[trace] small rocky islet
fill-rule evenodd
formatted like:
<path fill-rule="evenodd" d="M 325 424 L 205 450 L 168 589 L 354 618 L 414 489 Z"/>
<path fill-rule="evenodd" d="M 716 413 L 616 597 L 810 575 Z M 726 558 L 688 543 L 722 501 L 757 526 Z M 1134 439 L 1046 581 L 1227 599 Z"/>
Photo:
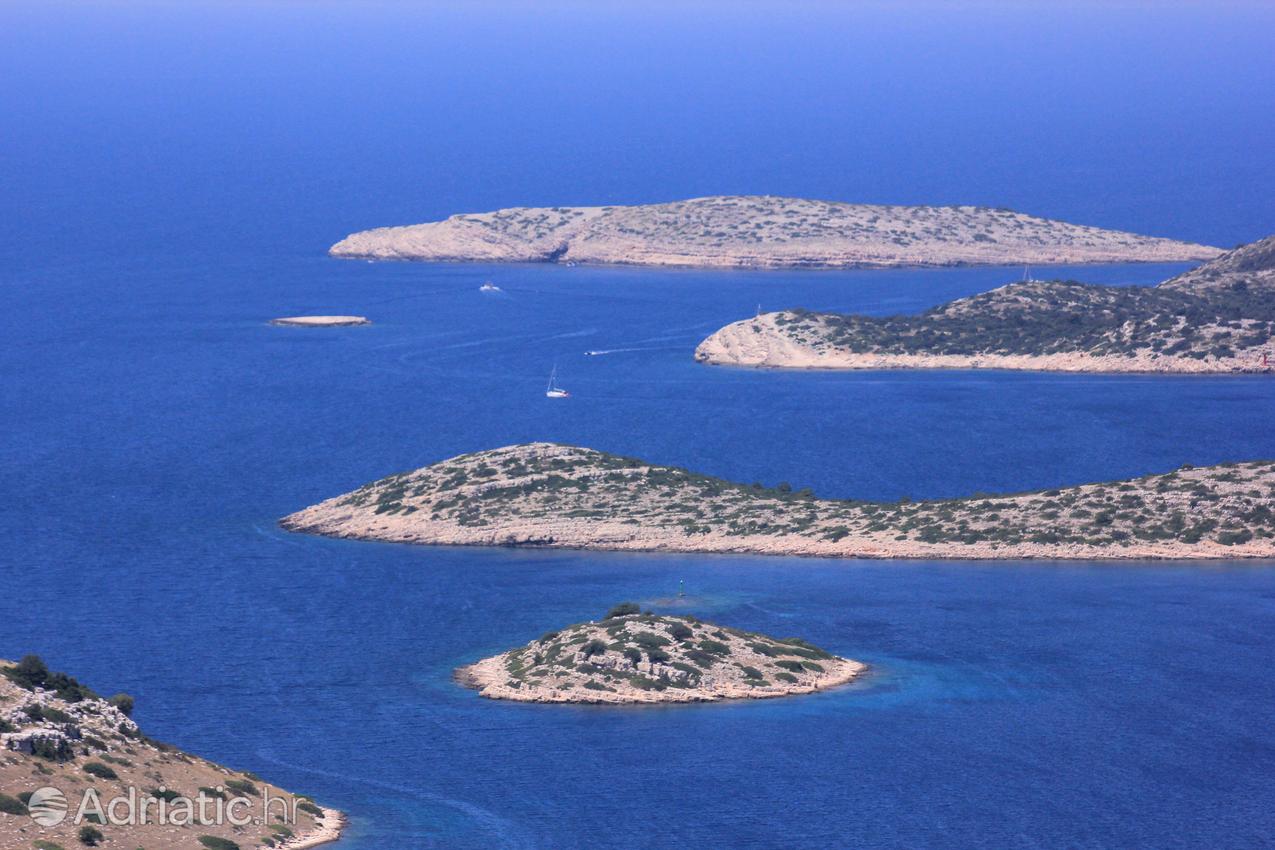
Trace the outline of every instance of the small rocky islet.
<path fill-rule="evenodd" d="M 275 318 L 269 323 L 276 326 L 309 328 L 326 327 L 341 327 L 370 325 L 371 321 L 365 317 L 353 315 L 304 315 Z"/>
<path fill-rule="evenodd" d="M 614 606 L 601 620 L 571 625 L 548 633 L 526 645 L 457 669 L 456 679 L 486 698 L 545 703 L 591 703 L 616 704 L 709 702 L 732 699 L 759 699 L 811 693 L 851 682 L 867 669 L 865 664 L 836 656 L 799 638 L 777 639 L 761 634 L 708 623 L 688 615 L 657 615 L 629 602 Z"/>

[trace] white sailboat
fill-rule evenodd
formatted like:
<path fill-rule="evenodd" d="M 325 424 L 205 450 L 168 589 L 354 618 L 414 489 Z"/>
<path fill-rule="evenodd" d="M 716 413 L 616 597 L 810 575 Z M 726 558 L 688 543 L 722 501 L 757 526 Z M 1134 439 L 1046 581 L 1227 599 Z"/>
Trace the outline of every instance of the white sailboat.
<path fill-rule="evenodd" d="M 570 397 L 570 393 L 557 385 L 556 381 L 557 369 L 555 365 L 549 377 L 546 393 L 546 397 L 551 398 L 566 398 Z"/>

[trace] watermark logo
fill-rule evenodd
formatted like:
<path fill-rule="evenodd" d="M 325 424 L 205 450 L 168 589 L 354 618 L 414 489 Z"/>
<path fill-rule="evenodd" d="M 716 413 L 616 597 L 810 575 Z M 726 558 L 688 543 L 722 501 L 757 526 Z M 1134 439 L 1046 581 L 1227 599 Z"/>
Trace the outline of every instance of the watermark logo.
<path fill-rule="evenodd" d="M 42 787 L 33 792 L 27 803 L 29 813 L 32 819 L 40 826 L 49 827 L 57 826 L 66 818 L 68 811 L 68 805 L 67 798 L 59 789 L 51 787 Z"/>
<path fill-rule="evenodd" d="M 295 825 L 302 800 L 275 796 L 266 788 L 253 792 L 253 796 L 229 796 L 221 785 L 213 789 L 200 788 L 198 795 L 191 799 L 161 787 L 141 792 L 137 787 L 128 787 L 125 794 L 105 799 L 92 787 L 85 789 L 73 813 L 66 795 L 55 787 L 41 787 L 32 793 L 26 805 L 33 822 L 43 827 L 55 827 L 70 817 L 73 824 L 93 823 L 126 826 L 153 824 L 172 826 L 210 826 L 227 824 L 238 827 L 271 823 Z"/>

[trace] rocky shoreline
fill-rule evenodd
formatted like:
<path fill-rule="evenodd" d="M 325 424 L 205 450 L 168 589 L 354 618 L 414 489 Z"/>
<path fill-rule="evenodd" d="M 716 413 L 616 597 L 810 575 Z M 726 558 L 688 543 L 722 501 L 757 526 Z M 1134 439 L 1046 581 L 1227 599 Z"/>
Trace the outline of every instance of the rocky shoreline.
<path fill-rule="evenodd" d="M 315 315 L 311 316 L 304 316 L 282 317 L 271 320 L 270 324 L 278 326 L 301 327 L 333 327 L 370 325 L 371 321 L 365 317 L 349 315 Z"/>
<path fill-rule="evenodd" d="M 104 805 L 116 797 L 140 796 L 156 806 L 161 799 L 179 811 L 182 800 L 191 801 L 194 819 L 183 825 L 176 814 L 165 824 L 154 808 L 141 808 L 140 822 L 109 822 L 92 825 L 107 846 L 145 847 L 149 850 L 184 850 L 197 845 L 224 849 L 303 850 L 339 840 L 345 817 L 337 810 L 316 805 L 310 798 L 283 790 L 249 773 L 229 769 L 147 737 L 131 718 L 133 699 L 121 694 L 106 700 L 67 675 L 48 671 L 40 659 L 30 655 L 17 664 L 0 660 L 0 819 L 0 850 L 29 850 L 33 842 L 51 847 L 72 847 L 84 843 L 80 825 L 73 822 L 84 785 L 91 784 Z M 69 806 L 66 819 L 45 826 L 35 821 L 27 811 L 28 794 L 44 786 L 64 792 Z M 217 803 L 236 798 L 248 803 L 242 814 L 258 818 L 255 823 L 239 824 L 215 817 Z M 296 820 L 266 822 L 261 809 L 267 794 L 272 801 L 281 800 Z M 205 811 L 198 807 L 199 798 L 205 799 Z M 279 806 L 269 810 L 278 817 Z"/>
<path fill-rule="evenodd" d="M 1101 373 L 1258 374 L 1275 372 L 1275 236 L 1239 247 L 1155 287 L 1087 285 L 1073 281 L 1019 281 L 910 315 L 874 316 L 791 310 L 763 314 L 723 326 L 696 346 L 695 359 L 705 364 L 800 369 L 992 369 Z"/>
<path fill-rule="evenodd" d="M 836 656 L 797 638 L 781 639 L 707 623 L 690 616 L 658 616 L 630 604 L 618 606 L 599 621 L 577 624 L 544 635 L 526 645 L 457 669 L 456 682 L 479 691 L 484 698 L 540 703 L 625 704 L 711 702 L 726 700 L 772 698 L 812 693 L 852 682 L 868 668 L 865 664 Z"/>
<path fill-rule="evenodd" d="M 1222 252 L 1213 247 L 1045 219 L 1008 210 L 969 206 L 909 206 L 856 204 L 770 196 L 717 196 L 660 204 L 629 206 L 516 208 L 453 216 L 442 221 L 367 230 L 349 235 L 331 247 L 329 253 L 338 258 L 386 260 L 567 263 L 730 268 L 872 268 L 1023 264 L 1033 265 L 1208 260 Z"/>
<path fill-rule="evenodd" d="M 727 325 L 706 338 L 694 350 L 695 361 L 708 365 L 807 370 L 985 369 L 1074 373 L 1149 374 L 1265 374 L 1275 370 L 1275 358 L 1263 356 L 1262 350 L 1226 357 L 1207 356 L 1200 358 L 1166 355 L 1145 348 L 1129 355 L 1097 355 L 1079 351 L 1042 354 L 1001 354 L 993 352 L 970 354 L 899 353 L 882 351 L 856 352 L 843 347 L 799 340 L 778 324 L 787 313 L 767 313 Z"/>
<path fill-rule="evenodd" d="M 465 455 L 377 481 L 281 519 L 284 529 L 342 538 L 436 545 L 518 546 L 630 551 L 733 553 L 850 558 L 1031 559 L 1054 560 L 1226 559 L 1275 557 L 1275 462 L 1264 461 L 1182 469 L 1140 478 L 1023 493 L 925 501 L 878 502 L 819 499 L 806 491 L 746 485 L 580 447 L 533 443 Z"/>

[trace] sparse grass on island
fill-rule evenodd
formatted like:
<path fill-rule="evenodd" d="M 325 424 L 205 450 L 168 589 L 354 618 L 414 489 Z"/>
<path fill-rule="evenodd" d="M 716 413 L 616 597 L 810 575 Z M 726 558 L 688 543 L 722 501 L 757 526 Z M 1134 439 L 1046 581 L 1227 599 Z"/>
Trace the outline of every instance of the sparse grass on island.
<path fill-rule="evenodd" d="M 458 680 L 489 698 L 552 703 L 624 703 L 693 702 L 772 697 L 808 693 L 849 682 L 866 670 L 866 665 L 833 655 L 799 638 L 776 639 L 765 635 L 707 623 L 692 616 L 657 615 L 629 603 L 614 607 L 599 621 L 574 624 L 546 634 L 526 645 L 457 670 Z"/>
<path fill-rule="evenodd" d="M 1275 461 L 1254 461 L 1180 470 L 1121 481 L 1005 495 L 978 494 L 956 499 L 887 502 L 818 499 L 807 489 L 742 484 L 584 448 L 536 442 L 464 455 L 410 472 L 395 474 L 282 519 L 285 529 L 340 537 L 428 544 L 547 546 L 596 549 L 719 552 L 850 557 L 1029 558 L 1224 558 L 1275 557 Z"/>
<path fill-rule="evenodd" d="M 1275 366 L 1275 241 L 1275 237 L 1242 248 L 1156 287 L 1087 285 L 1071 281 L 1025 281 L 945 304 L 919 314 L 878 317 L 786 310 L 736 322 L 714 333 L 697 347 L 696 358 L 706 363 L 799 368 L 1005 368 L 1079 371 L 1270 372 Z"/>
<path fill-rule="evenodd" d="M 0 846 L 58 850 L 70 847 L 98 846 L 163 850 L 188 850 L 198 843 L 210 850 L 249 849 L 278 846 L 278 833 L 256 840 L 224 818 L 217 823 L 212 805 L 206 807 L 208 822 L 200 821 L 199 795 L 221 801 L 255 787 L 252 774 L 231 770 L 147 737 L 131 717 L 135 701 L 125 693 L 106 699 L 68 675 L 50 670 L 38 656 L 28 655 L 16 664 L 0 660 L 0 777 L 0 786 L 14 794 L 0 793 Z M 138 805 L 147 822 L 123 824 L 103 820 L 90 806 L 82 823 L 73 818 L 81 803 L 80 791 L 92 786 L 103 806 L 137 788 L 146 805 L 163 800 L 173 814 L 168 823 L 160 823 L 156 809 Z M 320 808 L 272 785 L 268 794 L 299 811 L 297 823 L 291 827 L 299 840 L 287 846 L 301 848 L 336 839 L 340 832 L 341 815 L 330 810 L 325 821 Z M 70 816 L 54 826 L 38 826 L 29 818 L 28 804 L 34 791 L 43 786 L 57 787 L 67 795 Z M 183 826 L 185 801 L 189 801 L 192 820 Z M 276 804 L 271 812 L 278 817 L 281 808 Z"/>
<path fill-rule="evenodd" d="M 329 249 L 332 256 L 352 258 L 501 262 L 565 262 L 760 268 L 934 266 L 971 264 L 1074 263 L 1207 259 L 1220 253 L 1216 248 L 1039 218 L 1005 209 L 969 206 L 910 206 L 857 204 L 771 196 L 716 196 L 659 204 L 628 206 L 513 208 L 493 212 L 455 215 L 443 221 L 353 233 Z"/>

